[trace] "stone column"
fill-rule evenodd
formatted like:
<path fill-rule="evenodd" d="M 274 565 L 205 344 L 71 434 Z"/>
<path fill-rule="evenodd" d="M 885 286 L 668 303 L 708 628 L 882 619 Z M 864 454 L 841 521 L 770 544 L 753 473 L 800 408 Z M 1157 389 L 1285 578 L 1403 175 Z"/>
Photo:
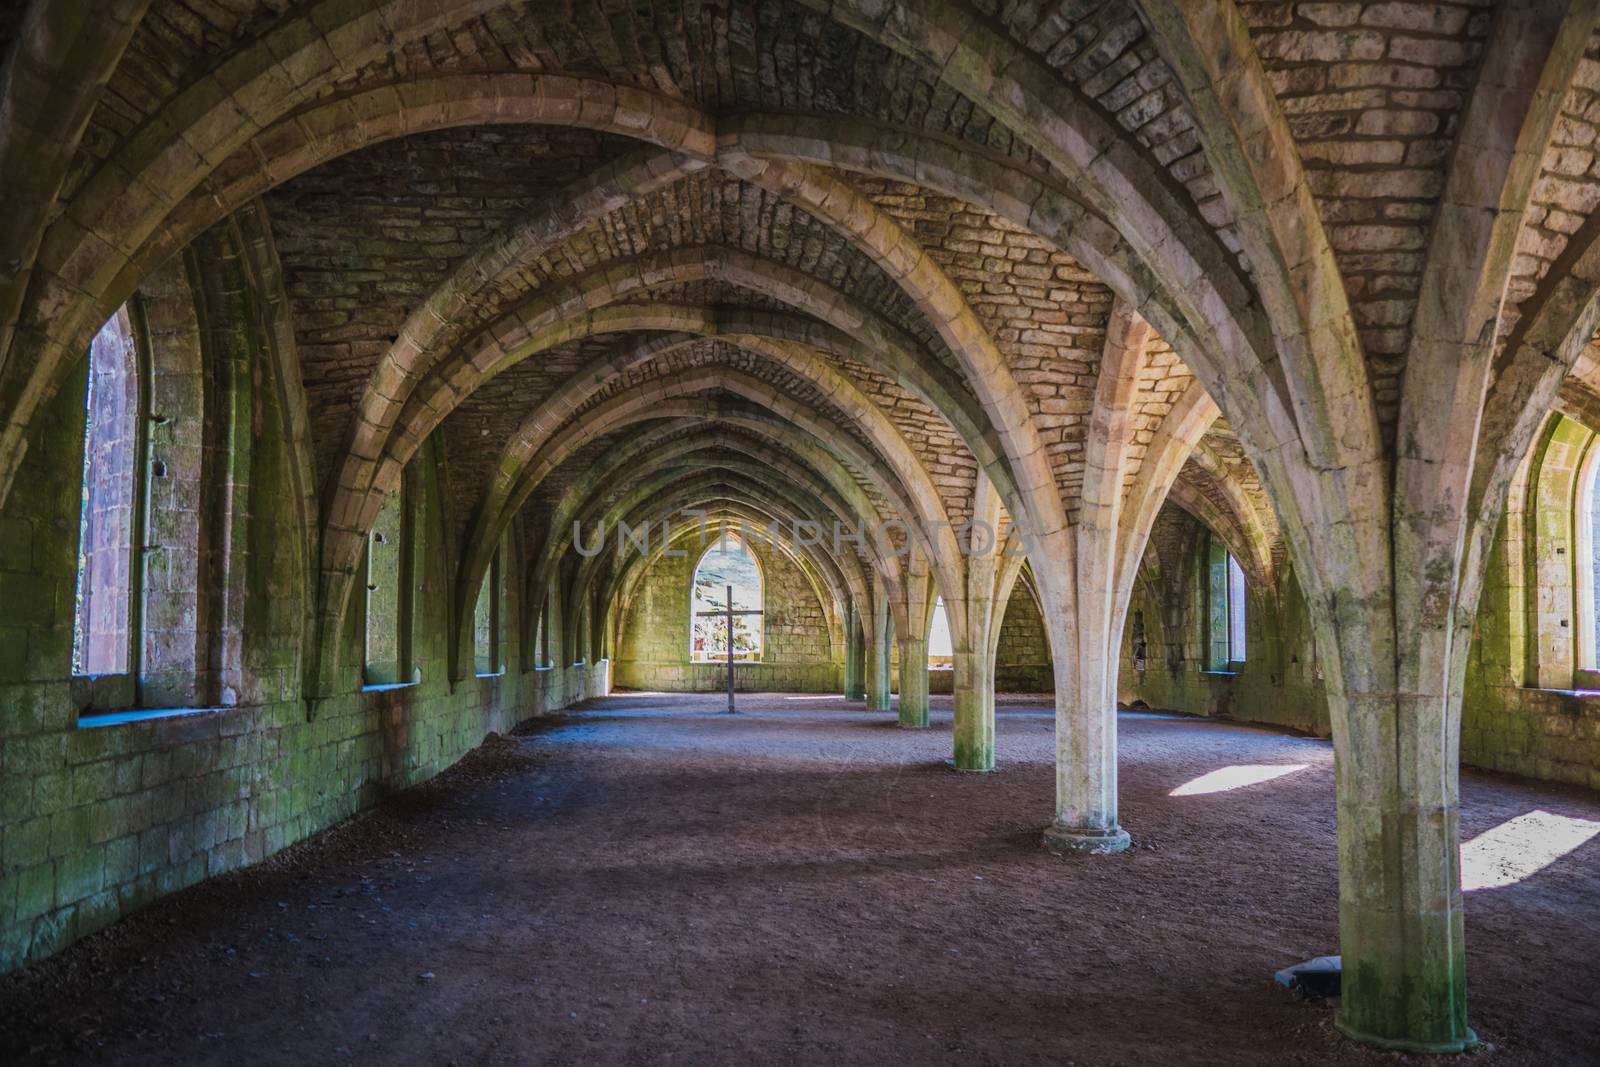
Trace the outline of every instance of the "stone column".
<path fill-rule="evenodd" d="M 954 748 L 953 765 L 957 770 L 985 772 L 994 770 L 994 660 L 985 650 L 976 653 L 957 650 L 954 654 L 953 702 L 954 722 Z"/>
<path fill-rule="evenodd" d="M 1121 616 L 1115 609 L 1117 546 L 1129 443 L 1133 435 L 1132 414 L 1138 387 L 1138 369 L 1152 331 L 1132 306 L 1118 298 L 1108 321 L 1094 410 L 1086 440 L 1081 512 L 1074 530 L 1075 613 L 1050 627 L 1056 691 L 1057 801 L 1055 819 L 1043 836 L 1050 848 L 1096 853 L 1118 852 L 1131 843 L 1117 820 L 1117 725 L 1115 695 L 1122 633 L 1112 631 Z"/>
<path fill-rule="evenodd" d="M 1327 695 L 1334 721 L 1340 872 L 1339 948 L 1345 962 L 1338 1027 L 1344 1034 L 1367 1043 L 1414 1052 L 1456 1052 L 1477 1043 L 1466 1016 L 1463 910 L 1460 886 L 1458 766 L 1459 712 L 1440 694 L 1336 693 L 1334 684 Z"/>
<path fill-rule="evenodd" d="M 928 692 L 927 645 L 926 636 L 916 637 L 901 635 L 897 638 L 899 658 L 899 689 L 898 722 L 902 728 L 923 728 L 927 726 L 929 705 Z"/>
<path fill-rule="evenodd" d="M 890 644 L 891 630 L 887 599 L 877 596 L 873 607 L 874 615 L 864 640 L 865 652 L 866 697 L 868 710 L 879 711 L 892 711 L 891 693 Z"/>
<path fill-rule="evenodd" d="M 847 612 L 845 627 L 844 697 L 848 700 L 863 700 L 866 694 L 865 676 L 866 672 L 866 650 L 860 615 L 853 604 Z"/>
<path fill-rule="evenodd" d="M 1009 566 L 1013 557 L 1003 555 L 1000 497 L 982 471 L 974 489 L 973 520 L 966 528 L 966 542 L 962 545 L 966 566 L 964 598 L 945 603 L 948 616 L 962 623 L 960 636 L 953 635 L 953 766 L 959 770 L 985 772 L 994 770 L 994 685 L 995 645 L 998 639 L 996 608 L 1002 593 L 1000 587 L 1019 573 L 1021 565 Z"/>
<path fill-rule="evenodd" d="M 1066 655 L 1061 643 L 1053 641 L 1052 655 L 1056 692 L 1056 812 L 1053 824 L 1044 831 L 1045 844 L 1052 849 L 1092 853 L 1114 853 L 1128 848 L 1131 837 L 1118 825 L 1117 800 L 1117 723 L 1115 702 L 1108 695 L 1103 649 L 1086 650 L 1080 645 L 1077 655 Z"/>

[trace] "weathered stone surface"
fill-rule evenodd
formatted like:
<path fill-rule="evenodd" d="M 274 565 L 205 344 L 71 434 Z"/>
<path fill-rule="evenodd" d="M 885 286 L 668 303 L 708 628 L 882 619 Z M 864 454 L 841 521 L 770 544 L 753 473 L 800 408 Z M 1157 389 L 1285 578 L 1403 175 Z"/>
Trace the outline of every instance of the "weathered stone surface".
<path fill-rule="evenodd" d="M 1600 401 L 1594 356 L 1600 60 L 1590 5 L 1378 2 L 838 3 L 744 0 L 562 6 L 493 0 L 190 4 L 153 0 L 88 27 L 48 1 L 6 24 L 24 37 L 0 87 L 0 180 L 17 193 L 0 244 L 0 679 L 5 688 L 0 967 L 42 954 L 159 893 L 265 855 L 450 762 L 488 730 L 620 681 L 699 686 L 704 672 L 675 654 L 686 564 L 583 556 L 564 527 L 573 516 L 652 518 L 683 504 L 810 520 L 905 521 L 883 544 L 816 545 L 773 559 L 772 657 L 757 684 L 850 691 L 913 727 L 927 722 L 926 626 L 936 597 L 951 621 L 955 765 L 992 769 L 994 686 L 1054 685 L 1059 719 L 1055 838 L 1118 847 L 1114 696 L 1275 720 L 1339 737 L 1346 1030 L 1383 1043 L 1434 1049 L 1467 1043 L 1455 870 L 1455 758 L 1595 786 L 1600 733 L 1586 720 L 1584 603 L 1572 498 Z M 1199 544 L 1236 556 L 1248 581 L 1245 669 L 1216 672 Z M 145 392 L 84 427 L 84 351 L 120 307 Z M 81 712 L 171 705 L 228 711 L 87 729 Z M 85 440 L 92 450 L 85 603 L 75 567 Z M 73 668 L 74 619 L 114 653 Z M 132 458 L 134 489 L 117 495 L 99 476 Z M 1000 533 L 992 552 L 973 549 L 969 519 Z"/>

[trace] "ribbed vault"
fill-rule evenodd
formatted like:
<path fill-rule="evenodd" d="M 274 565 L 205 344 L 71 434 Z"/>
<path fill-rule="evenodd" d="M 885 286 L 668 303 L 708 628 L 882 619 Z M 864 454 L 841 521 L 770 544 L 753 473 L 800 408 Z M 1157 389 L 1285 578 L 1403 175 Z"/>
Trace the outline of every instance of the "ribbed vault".
<path fill-rule="evenodd" d="M 204 336 L 207 357 L 251 344 L 273 354 L 299 532 L 291 555 L 311 575 L 295 686 L 313 709 L 360 685 L 355 635 L 374 523 L 422 462 L 440 467 L 454 684 L 470 683 L 477 592 L 502 558 L 529 612 L 518 645 L 559 621 L 566 660 L 604 658 L 651 553 L 578 552 L 573 524 L 659 524 L 691 512 L 789 525 L 779 544 L 827 606 L 831 648 L 866 672 L 873 706 L 887 707 L 890 642 L 903 664 L 925 664 L 928 619 L 942 597 L 954 639 L 955 766 L 994 769 L 993 674 L 1000 613 L 1020 581 L 1037 598 L 1051 647 L 1058 720 L 1054 846 L 1105 852 L 1127 846 L 1117 815 L 1115 695 L 1124 624 L 1145 551 L 1169 501 L 1221 537 L 1256 585 L 1307 603 L 1340 759 L 1341 935 L 1351 974 L 1343 1025 L 1355 1035 L 1418 1049 L 1465 1047 L 1455 769 L 1468 641 L 1508 491 L 1551 409 L 1600 423 L 1600 165 L 1595 164 L 1600 63 L 1595 3 L 1329 5 L 1157 0 L 1002 4 L 956 0 L 646 0 L 640 3 L 108 0 L 81 18 L 37 0 L 20 15 L 0 73 L 0 179 L 12 200 L 0 231 L 0 509 L 54 441 L 53 404 L 107 319 L 178 265 L 211 282 L 210 297 L 250 308 Z M 864 544 L 804 543 L 798 524 L 896 529 Z M 902 677 L 901 723 L 926 723 L 926 671 Z M 1149 566 L 1167 575 L 1184 564 L 1158 543 Z"/>

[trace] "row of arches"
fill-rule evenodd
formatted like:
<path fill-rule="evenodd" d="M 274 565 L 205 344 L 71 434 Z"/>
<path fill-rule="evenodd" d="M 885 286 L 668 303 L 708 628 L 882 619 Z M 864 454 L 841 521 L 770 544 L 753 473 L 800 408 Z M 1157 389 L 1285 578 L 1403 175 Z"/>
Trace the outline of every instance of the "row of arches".
<path fill-rule="evenodd" d="M 951 642 L 958 767 L 992 768 L 995 618 L 1027 564 L 1051 646 L 1058 720 L 1054 845 L 1102 852 L 1126 846 L 1115 791 L 1117 655 L 1150 533 L 1169 498 L 1205 517 L 1227 551 L 1216 578 L 1213 664 L 1236 663 L 1239 585 L 1269 586 L 1291 558 L 1312 626 L 1340 763 L 1341 943 L 1351 968 L 1343 1025 L 1355 1036 L 1431 1049 L 1467 1046 L 1456 828 L 1456 757 L 1472 627 L 1511 484 L 1596 325 L 1587 223 L 1540 233 L 1537 284 L 1512 255 L 1533 215 L 1567 88 L 1578 79 L 1596 13 L 1554 4 L 1509 5 L 1473 27 L 1453 139 L 1437 146 L 1427 218 L 1377 300 L 1357 259 L 1385 228 L 1347 230 L 1321 211 L 1327 188 L 1351 187 L 1336 152 L 1302 144 L 1254 6 L 1144 2 L 1099 12 L 991 11 L 948 0 L 774 4 L 767 16 L 900 71 L 926 104 L 915 122 L 891 114 L 893 93 L 779 109 L 752 79 L 697 76 L 701 45 L 640 16 L 664 59 L 646 79 L 626 30 L 579 58 L 532 39 L 459 64 L 422 55 L 491 28 L 494 0 L 427 6 L 369 0 L 276 12 L 226 47 L 170 56 L 181 78 L 142 93 L 118 80 L 123 50 L 147 46 L 136 10 L 78 28 L 69 64 L 45 32 L 23 35 L 38 85 L 63 91 L 42 135 L 0 140 L 0 177 L 17 179 L 19 223 L 0 235 L 0 507 L 30 523 L 59 517 L 27 484 L 98 330 L 180 254 L 224 231 L 247 279 L 209 294 L 214 310 L 253 292 L 237 341 L 275 348 L 281 424 L 294 457 L 278 486 L 299 531 L 284 551 L 303 575 L 294 686 L 314 710 L 372 678 L 406 678 L 402 639 L 358 642 L 359 621 L 387 614 L 384 507 L 442 439 L 451 470 L 438 478 L 449 680 L 496 674 L 506 655 L 560 635 L 556 663 L 592 663 L 635 561 L 576 553 L 561 529 L 580 517 L 647 526 L 674 508 L 708 506 L 763 519 L 907 520 L 900 551 L 801 552 L 879 663 L 892 637 L 902 663 L 926 659 L 929 621 L 942 602 Z M 301 259 L 286 285 L 271 222 L 274 190 L 400 139 L 535 126 L 578 129 L 606 141 L 603 157 L 475 243 L 440 221 L 461 208 L 432 202 L 390 239 L 424 262 L 400 321 L 368 332 L 342 315 L 349 273 Z M 607 244 L 666 192 L 718 183 L 749 208 L 768 237 L 643 239 L 619 256 Z M 306 336 L 341 350 L 349 385 L 310 414 L 292 345 Z M 1092 287 L 1108 299 L 1088 360 L 1066 340 Z M 544 367 L 560 367 L 526 403 L 492 411 L 498 385 L 530 381 Z M 94 126 L 101 86 L 122 87 L 123 122 Z M 543 606 L 506 638 L 496 598 Z M 1413 46 L 1395 61 L 1425 77 L 1452 65 Z M 969 518 L 1003 534 L 982 550 L 960 531 Z M 925 679 L 901 690 L 901 709 L 926 714 Z M 229 432 L 254 429 L 238 389 Z M 117 568 L 91 536 L 90 575 Z M 201 528 L 233 534 L 221 505 Z M 803 235 L 786 259 L 770 234 Z M 491 448 L 464 447 L 479 425 Z"/>

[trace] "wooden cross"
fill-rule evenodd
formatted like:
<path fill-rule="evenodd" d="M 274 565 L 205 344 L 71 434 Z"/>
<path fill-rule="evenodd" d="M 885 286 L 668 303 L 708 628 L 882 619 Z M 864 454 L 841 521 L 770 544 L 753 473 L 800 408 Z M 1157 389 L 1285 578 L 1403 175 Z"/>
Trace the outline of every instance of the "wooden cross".
<path fill-rule="evenodd" d="M 708 617 L 725 617 L 727 626 L 726 651 L 728 714 L 735 714 L 734 681 L 734 616 L 763 615 L 761 610 L 733 610 L 732 586 L 730 583 L 726 588 L 726 608 L 719 610 L 698 612 L 697 616 Z"/>

